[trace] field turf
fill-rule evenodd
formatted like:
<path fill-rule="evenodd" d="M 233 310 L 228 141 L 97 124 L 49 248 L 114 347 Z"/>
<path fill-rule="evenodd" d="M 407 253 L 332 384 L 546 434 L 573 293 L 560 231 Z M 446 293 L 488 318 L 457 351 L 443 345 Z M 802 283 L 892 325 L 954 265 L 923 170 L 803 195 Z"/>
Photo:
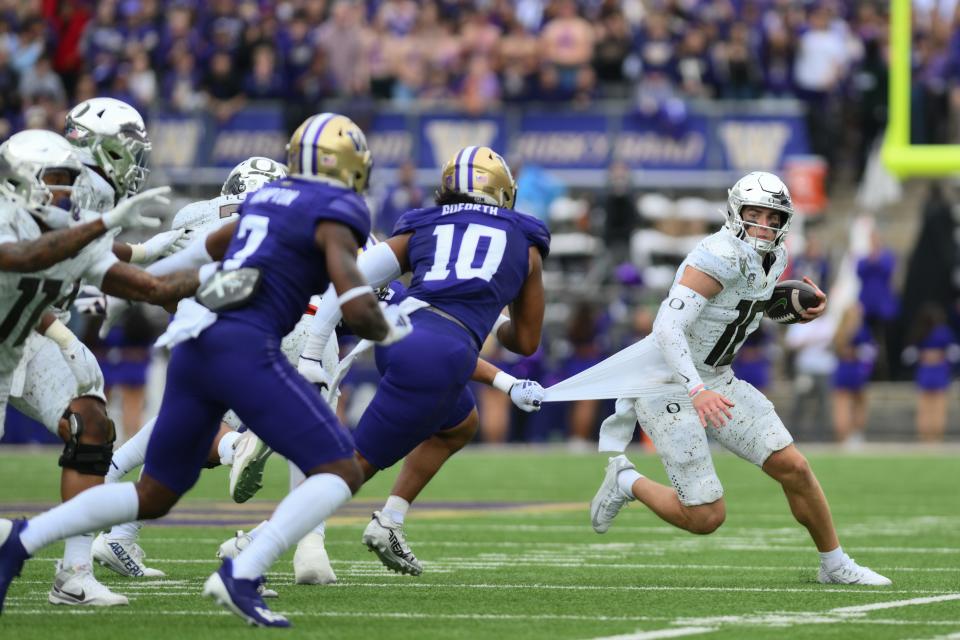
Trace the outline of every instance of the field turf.
<path fill-rule="evenodd" d="M 892 578 L 892 588 L 823 586 L 815 582 L 817 555 L 804 530 L 793 521 L 779 488 L 755 468 L 724 453 L 715 457 L 726 492 L 729 517 L 713 536 L 694 536 L 667 526 L 640 505 L 630 504 L 605 536 L 591 532 L 587 504 L 601 479 L 606 458 L 547 450 L 468 450 L 451 461 L 410 512 L 406 530 L 412 547 L 427 569 L 420 578 L 392 574 L 358 541 L 366 520 L 387 494 L 394 471 L 377 476 L 328 526 L 327 544 L 340 584 L 326 587 L 293 586 L 290 552 L 268 577 L 281 598 L 267 603 L 290 617 L 295 627 L 287 631 L 252 630 L 199 595 L 203 580 L 216 568 L 215 547 L 239 528 L 249 528 L 267 516 L 287 485 L 285 463 L 270 461 L 267 487 L 250 503 L 235 506 L 226 496 L 226 471 L 206 471 L 199 485 L 168 517 L 145 529 L 142 540 L 150 565 L 165 570 L 166 579 L 129 580 L 98 567 L 97 575 L 115 591 L 130 595 L 131 606 L 108 609 L 54 607 L 45 601 L 62 543 L 42 551 L 12 586 L 0 624 L 0 637 L 19 640 L 149 638 L 212 640 L 273 633 L 289 638 L 378 638 L 386 640 L 434 638 L 560 639 L 751 638 L 960 638 L 960 463 L 955 453 L 845 456 L 823 452 L 809 457 L 830 500 L 844 548 L 860 562 Z M 55 450 L 30 451 L 0 449 L 0 515 L 7 517 L 33 513 L 57 501 L 59 476 Z M 662 480 L 664 475 L 657 457 L 633 454 L 641 472 Z"/>

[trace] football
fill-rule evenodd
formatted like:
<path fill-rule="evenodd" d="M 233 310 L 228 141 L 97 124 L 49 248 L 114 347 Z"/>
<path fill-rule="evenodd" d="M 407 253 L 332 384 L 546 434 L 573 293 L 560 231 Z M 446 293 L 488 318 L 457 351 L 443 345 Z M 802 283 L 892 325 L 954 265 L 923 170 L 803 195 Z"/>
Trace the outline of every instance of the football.
<path fill-rule="evenodd" d="M 766 310 L 767 317 L 781 324 L 792 324 L 801 320 L 800 314 L 803 310 L 815 307 L 820 303 L 814 288 L 802 281 L 794 280 L 786 280 L 776 284 Z"/>

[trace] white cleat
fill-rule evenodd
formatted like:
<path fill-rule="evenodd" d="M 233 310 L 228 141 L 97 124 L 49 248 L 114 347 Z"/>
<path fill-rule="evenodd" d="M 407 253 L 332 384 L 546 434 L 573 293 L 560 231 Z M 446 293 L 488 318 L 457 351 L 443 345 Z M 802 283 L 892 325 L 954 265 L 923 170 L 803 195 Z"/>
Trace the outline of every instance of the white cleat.
<path fill-rule="evenodd" d="M 216 557 L 221 560 L 226 558 L 235 559 L 243 549 L 247 547 L 252 541 L 252 537 L 241 530 L 237 530 L 235 536 L 223 542 L 217 550 Z"/>
<path fill-rule="evenodd" d="M 135 540 L 110 539 L 105 533 L 100 533 L 96 538 L 92 546 L 92 557 L 96 562 L 125 577 L 162 577 L 166 575 L 163 571 L 145 566 L 143 560 L 147 555 Z"/>
<path fill-rule="evenodd" d="M 822 566 L 819 570 L 817 580 L 824 584 L 846 584 L 876 586 L 891 586 L 892 581 L 868 568 L 860 566 L 850 557 L 844 554 L 844 562 L 838 567 L 830 571 L 825 570 Z"/>
<path fill-rule="evenodd" d="M 376 510 L 363 534 L 362 541 L 371 551 L 375 552 L 384 565 L 395 572 L 417 576 L 421 574 L 423 570 L 422 564 L 414 555 L 407 543 L 401 526 Z"/>
<path fill-rule="evenodd" d="M 105 586 L 98 582 L 94 576 L 90 565 L 82 565 L 67 569 L 62 569 L 62 565 L 59 560 L 56 565 L 57 571 L 54 584 L 48 596 L 48 600 L 51 604 L 60 605 L 87 606 L 108 606 L 129 605 L 128 597 L 114 593 Z"/>
<path fill-rule="evenodd" d="M 624 456 L 620 455 L 609 459 L 604 479 L 593 499 L 590 506 L 591 524 L 596 533 L 605 533 L 610 527 L 613 521 L 623 507 L 634 498 L 623 493 L 618 482 L 618 475 L 622 470 L 635 469 L 635 465 Z"/>
<path fill-rule="evenodd" d="M 310 531 L 299 541 L 293 559 L 294 575 L 296 584 L 315 584 L 322 585 L 333 584 L 337 582 L 337 578 L 330 563 L 324 544 L 324 536 Z"/>
<path fill-rule="evenodd" d="M 234 445 L 234 456 L 230 472 L 229 489 L 231 497 L 237 503 L 245 502 L 254 496 L 262 487 L 264 468 L 269 457 L 273 451 L 251 431 L 243 433 Z"/>

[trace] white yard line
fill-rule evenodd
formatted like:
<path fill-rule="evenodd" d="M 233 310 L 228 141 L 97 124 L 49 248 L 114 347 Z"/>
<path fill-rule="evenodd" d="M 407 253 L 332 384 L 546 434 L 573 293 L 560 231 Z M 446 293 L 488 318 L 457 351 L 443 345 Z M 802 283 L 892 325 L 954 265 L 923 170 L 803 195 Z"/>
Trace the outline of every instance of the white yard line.
<path fill-rule="evenodd" d="M 855 614 L 864 613 L 870 611 L 926 604 L 956 600 L 960 600 L 960 593 L 954 593 L 931 597 L 916 598 L 905 600 L 882 602 L 866 605 L 851 606 L 832 609 L 829 613 L 840 614 Z"/>
<path fill-rule="evenodd" d="M 674 628 L 640 632 L 611 636 L 605 636 L 592 639 L 594 640 L 655 640 L 710 633 L 718 629 L 714 627 L 682 627 L 680 628 Z"/>

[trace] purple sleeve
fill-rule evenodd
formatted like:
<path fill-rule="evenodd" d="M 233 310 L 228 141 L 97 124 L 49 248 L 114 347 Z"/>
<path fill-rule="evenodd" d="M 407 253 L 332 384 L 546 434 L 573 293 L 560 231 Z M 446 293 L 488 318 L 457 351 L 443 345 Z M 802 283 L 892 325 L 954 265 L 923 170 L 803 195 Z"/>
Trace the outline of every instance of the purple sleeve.
<path fill-rule="evenodd" d="M 399 217 L 394 227 L 391 235 L 395 236 L 414 231 L 416 229 L 433 221 L 435 217 L 436 209 L 415 209 L 405 213 Z"/>
<path fill-rule="evenodd" d="M 342 196 L 335 198 L 326 206 L 317 210 L 315 215 L 317 222 L 321 220 L 335 220 L 344 224 L 352 230 L 361 246 L 366 242 L 371 230 L 371 223 L 369 211 L 365 202 L 360 196 L 354 193 L 347 193 Z"/>
<path fill-rule="evenodd" d="M 544 223 L 535 217 L 524 214 L 517 213 L 519 223 L 530 243 L 538 248 L 543 258 L 549 256 L 551 235 Z"/>

